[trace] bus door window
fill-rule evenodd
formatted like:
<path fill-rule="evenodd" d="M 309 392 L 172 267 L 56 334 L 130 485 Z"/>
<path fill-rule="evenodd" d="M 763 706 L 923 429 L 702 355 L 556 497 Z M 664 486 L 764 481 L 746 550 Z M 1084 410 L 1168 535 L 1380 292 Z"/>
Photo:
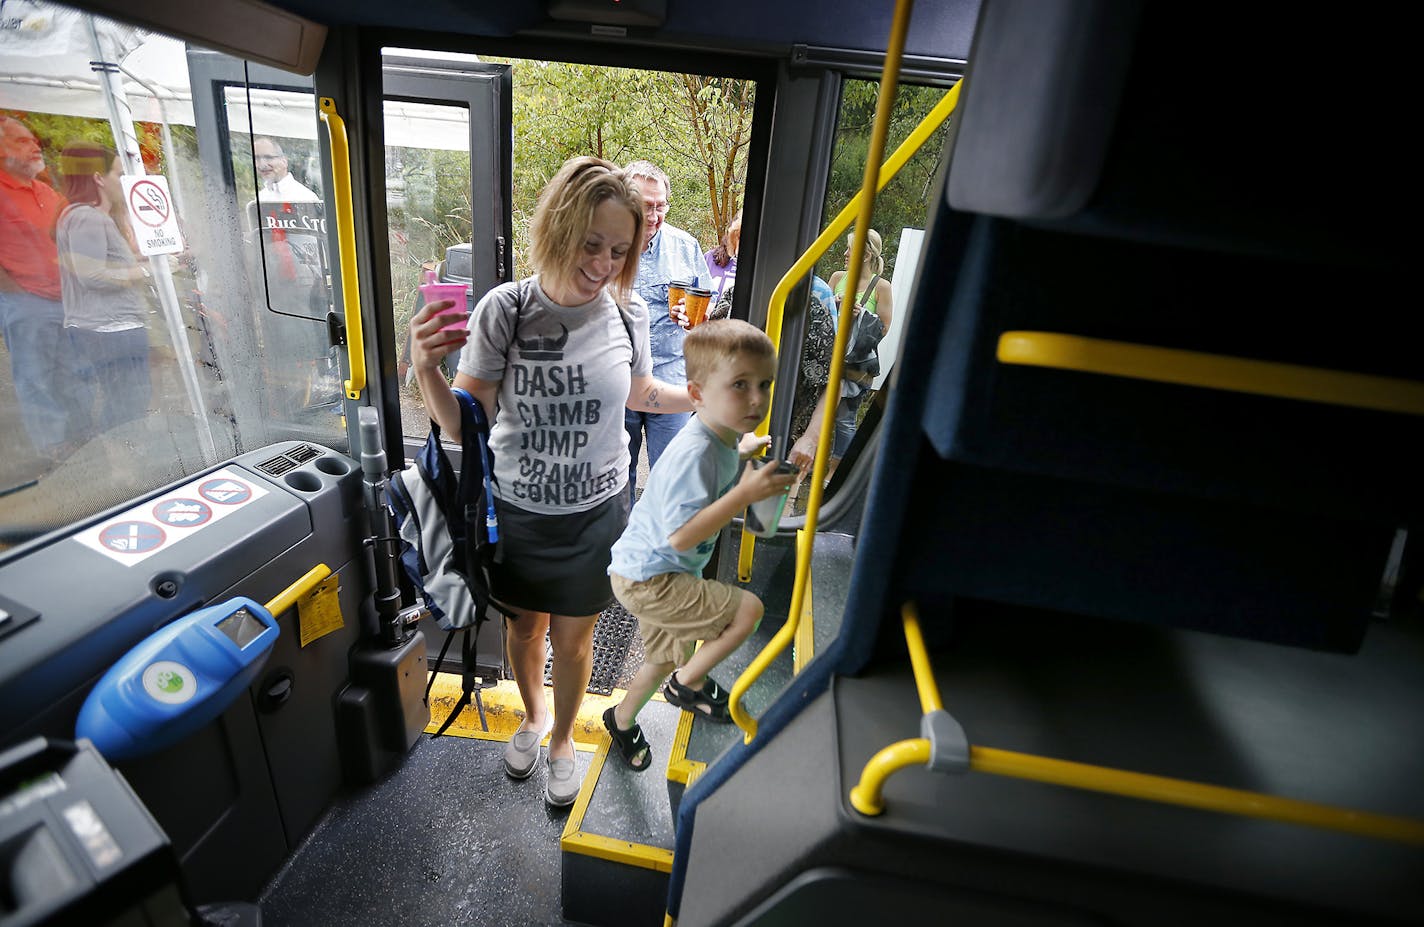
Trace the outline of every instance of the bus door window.
<path fill-rule="evenodd" d="M 827 479 L 841 461 L 878 391 L 886 388 L 900 344 L 904 315 L 936 171 L 948 133 L 948 125 L 940 127 L 877 196 L 872 224 L 879 238 L 878 259 L 860 272 L 855 302 L 877 315 L 882 325 L 861 324 L 850 333 L 863 335 L 849 340 L 840 397 L 825 397 L 837 406 L 836 435 L 832 443 Z M 812 294 L 813 308 L 803 349 L 810 356 L 827 355 L 824 363 L 802 364 L 803 378 L 810 367 L 820 372 L 819 381 L 801 385 L 793 415 L 793 442 L 818 436 L 821 418 L 810 409 L 823 395 L 830 359 L 823 341 L 834 336 L 841 302 L 852 297 L 844 292 L 850 233 L 834 244 L 816 268 Z M 843 84 L 822 225 L 829 223 L 860 189 L 865 168 L 866 140 L 871 136 L 878 96 L 878 83 L 848 78 Z M 943 89 L 901 83 L 897 89 L 885 154 L 893 152 L 945 93 Z M 817 291 L 831 296 L 831 324 L 819 323 L 814 308 Z M 800 492 L 795 502 L 795 514 L 803 514 L 809 493 Z M 879 327 L 878 340 L 867 336 Z"/>

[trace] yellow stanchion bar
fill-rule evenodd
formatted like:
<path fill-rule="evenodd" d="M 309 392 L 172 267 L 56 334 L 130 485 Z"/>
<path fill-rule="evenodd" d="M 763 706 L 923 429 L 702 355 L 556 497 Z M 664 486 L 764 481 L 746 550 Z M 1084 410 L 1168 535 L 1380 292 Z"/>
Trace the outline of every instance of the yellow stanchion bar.
<path fill-rule="evenodd" d="M 911 660 L 912 668 L 923 713 L 927 714 L 944 709 L 920 627 L 917 609 L 913 603 L 906 603 L 902 611 L 904 628 Z"/>
<path fill-rule="evenodd" d="M 917 738 L 894 743 L 878 751 L 865 766 L 859 782 L 849 793 L 849 800 L 856 811 L 868 816 L 877 816 L 884 811 L 883 792 L 884 784 L 893 773 L 908 766 L 926 766 L 931 758 L 931 745 L 929 739 Z"/>
<path fill-rule="evenodd" d="M 349 148 L 343 119 L 338 115 L 333 98 L 323 97 L 319 99 L 320 116 L 327 129 L 332 157 L 335 215 L 338 235 L 345 331 L 350 377 L 344 384 L 347 399 L 359 400 L 366 384 L 363 336 L 355 246 Z"/>
<path fill-rule="evenodd" d="M 1424 382 L 1207 353 L 1038 331 L 1009 331 L 1000 336 L 997 355 L 1000 363 L 1043 367 L 1146 380 L 1412 415 L 1424 415 Z"/>
<path fill-rule="evenodd" d="M 1424 822 L 1358 811 L 1224 787 L 982 747 L 971 747 L 971 770 L 1242 816 L 1347 832 L 1374 838 L 1424 845 Z"/>
<path fill-rule="evenodd" d="M 294 605 L 301 596 L 315 587 L 323 580 L 330 575 L 330 569 L 324 564 L 317 564 L 299 579 L 285 589 L 264 606 L 274 617 L 279 615 Z"/>
<path fill-rule="evenodd" d="M 779 345 L 785 304 L 792 288 L 811 271 L 815 264 L 860 214 L 864 194 L 864 190 L 858 192 L 775 286 L 769 305 L 767 331 L 773 342 Z M 952 113 L 958 102 L 959 88 L 958 84 L 950 89 L 882 166 L 876 190 L 884 187 Z M 756 536 L 743 532 L 737 571 L 742 582 L 749 581 Z M 824 457 L 832 442 L 824 428 L 817 452 L 817 457 Z M 765 421 L 758 428 L 757 434 L 765 435 L 768 425 Z M 836 374 L 835 385 L 839 389 L 839 374 Z"/>
<path fill-rule="evenodd" d="M 748 690 L 795 637 L 809 572 L 810 556 L 822 492 L 827 453 L 833 433 L 836 403 L 827 401 L 813 470 L 804 531 L 810 541 L 798 551 L 798 563 L 787 621 L 733 685 L 728 702 L 731 718 L 743 730 L 745 742 L 750 743 L 756 735 L 757 721 L 744 711 L 741 703 Z M 851 245 L 845 292 L 856 294 L 868 227 L 871 221 L 903 51 L 913 5 L 912 0 L 897 0 L 880 86 L 876 115 L 868 148 L 862 187 L 853 203 L 859 202 L 856 229 Z M 855 300 L 844 300 L 832 354 L 826 396 L 838 396 L 844 357 Z M 774 344 L 780 341 L 781 311 L 791 284 L 809 270 L 815 259 L 809 250 L 778 284 L 773 297 L 773 309 L 766 329 Z M 750 533 L 744 531 L 739 567 L 744 582 L 750 578 L 751 550 Z M 835 223 L 816 240 L 818 245 L 825 239 L 822 252 L 840 232 L 828 236 Z M 765 435 L 765 422 L 757 430 Z M 799 276 L 791 276 L 800 267 Z"/>
<path fill-rule="evenodd" d="M 1254 792 L 972 745 L 969 750 L 969 770 L 1234 815 L 1352 833 L 1373 838 L 1424 846 L 1424 821 L 1358 811 Z M 853 808 L 871 817 L 884 812 L 883 786 L 891 774 L 908 766 L 929 764 L 931 747 L 928 739 L 903 740 L 879 751 L 867 764 L 858 783 L 848 795 Z M 901 611 L 919 698 L 926 714 L 942 709 L 914 603 L 907 603 Z"/>

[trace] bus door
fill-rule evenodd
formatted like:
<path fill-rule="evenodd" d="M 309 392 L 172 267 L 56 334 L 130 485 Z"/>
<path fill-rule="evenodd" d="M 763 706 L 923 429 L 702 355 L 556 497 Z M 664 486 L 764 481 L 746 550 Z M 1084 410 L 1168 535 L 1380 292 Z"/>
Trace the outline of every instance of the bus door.
<path fill-rule="evenodd" d="M 429 419 L 408 385 L 413 376 L 410 370 L 409 320 L 423 303 L 417 287 L 432 273 L 439 282 L 465 283 L 470 309 L 492 287 L 513 279 L 511 135 L 511 75 L 509 66 L 480 63 L 474 56 L 387 49 L 383 55 L 386 214 L 389 249 L 389 278 L 394 320 L 401 413 L 408 457 L 425 438 Z M 447 376 L 454 378 L 459 353 L 453 351 L 445 360 Z"/>
<path fill-rule="evenodd" d="M 216 341 L 212 350 L 230 355 L 220 360 L 236 368 L 252 357 L 264 357 L 262 380 L 237 398 L 232 411 L 251 429 L 261 430 L 265 442 L 287 439 L 313 440 L 344 451 L 347 444 L 342 405 L 340 353 L 332 347 L 326 318 L 333 307 L 332 270 L 335 263 L 328 247 L 325 154 L 311 79 L 204 49 L 188 49 L 199 157 L 205 174 L 220 181 L 206 185 L 208 215 L 218 217 L 207 229 L 215 259 L 206 293 L 214 323 L 228 333 Z"/>

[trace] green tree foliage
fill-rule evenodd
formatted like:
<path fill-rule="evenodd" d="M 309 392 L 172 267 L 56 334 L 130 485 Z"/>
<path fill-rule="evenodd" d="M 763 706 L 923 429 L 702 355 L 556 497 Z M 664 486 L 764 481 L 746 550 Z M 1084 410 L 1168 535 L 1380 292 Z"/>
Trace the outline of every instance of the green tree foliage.
<path fill-rule="evenodd" d="M 416 298 L 423 268 L 443 258 L 449 245 L 472 240 L 469 155 L 465 152 L 387 146 L 386 151 L 387 207 L 389 227 L 391 231 L 390 254 L 393 302 L 397 331 L 403 333 L 410 317 L 418 306 Z"/>
<path fill-rule="evenodd" d="M 924 227 L 935 176 L 948 134 L 948 123 L 938 128 L 877 197 L 872 224 L 884 239 L 885 277 L 893 280 L 901 229 Z M 879 94 L 878 83 L 861 80 L 847 80 L 844 85 L 822 224 L 828 224 L 850 201 L 862 185 L 868 148 Z M 942 98 L 943 89 L 903 84 L 898 87 L 892 111 L 884 157 L 888 158 Z M 824 279 L 833 271 L 845 268 L 847 245 L 843 236 L 820 263 L 818 272 Z"/>
<path fill-rule="evenodd" d="M 642 158 L 659 165 L 670 176 L 672 208 L 667 221 L 692 233 L 708 250 L 719 240 L 742 201 L 755 90 L 751 81 L 667 72 L 655 72 L 555 62 L 505 59 L 513 68 L 514 165 L 513 170 L 516 265 L 519 274 L 527 273 L 528 227 L 540 191 L 567 158 L 592 154 L 620 164 Z"/>

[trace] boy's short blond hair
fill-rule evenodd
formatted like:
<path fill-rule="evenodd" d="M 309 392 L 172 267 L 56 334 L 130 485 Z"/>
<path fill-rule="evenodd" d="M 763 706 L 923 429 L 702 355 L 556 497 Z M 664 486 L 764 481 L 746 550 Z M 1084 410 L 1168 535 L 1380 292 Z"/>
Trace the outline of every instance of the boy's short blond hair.
<path fill-rule="evenodd" d="M 642 243 L 644 219 L 642 194 L 625 173 L 612 163 L 596 157 L 584 156 L 567 160 L 541 192 L 530 228 L 532 265 L 541 273 L 561 281 L 573 278 L 596 209 L 606 200 L 613 200 L 628 211 L 634 221 L 630 252 L 619 275 L 612 284 L 615 300 L 625 303 L 637 277 L 639 249 Z"/>
<path fill-rule="evenodd" d="M 687 380 L 702 383 L 726 360 L 741 355 L 757 358 L 776 358 L 775 346 L 765 332 L 740 319 L 716 319 L 704 322 L 691 330 L 684 340 L 683 347 Z"/>

